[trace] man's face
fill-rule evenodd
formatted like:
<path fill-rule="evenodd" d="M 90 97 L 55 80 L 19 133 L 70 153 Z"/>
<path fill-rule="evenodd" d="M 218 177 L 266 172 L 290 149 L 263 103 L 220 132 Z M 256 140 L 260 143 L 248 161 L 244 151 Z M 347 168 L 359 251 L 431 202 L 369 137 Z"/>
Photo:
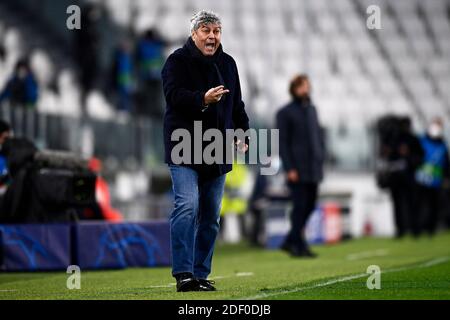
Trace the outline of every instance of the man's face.
<path fill-rule="evenodd" d="M 197 30 L 192 33 L 192 38 L 194 42 L 197 47 L 202 53 L 202 54 L 206 56 L 210 56 L 214 55 L 220 44 L 221 36 L 221 28 L 219 24 L 207 23 L 209 24 L 204 24 L 200 26 Z"/>
<path fill-rule="evenodd" d="M 10 132 L 8 131 L 4 131 L 6 132 L 0 133 L 0 145 L 4 145 L 3 144 L 8 137 L 10 136 Z"/>
<path fill-rule="evenodd" d="M 443 124 L 441 120 L 437 119 L 437 120 L 432 121 L 430 125 L 429 124 L 428 132 L 433 138 L 437 138 L 442 136 L 443 132 Z"/>
<path fill-rule="evenodd" d="M 304 97 L 309 95 L 310 91 L 310 85 L 308 80 L 305 80 L 302 84 L 297 87 L 295 91 L 297 97 Z"/>

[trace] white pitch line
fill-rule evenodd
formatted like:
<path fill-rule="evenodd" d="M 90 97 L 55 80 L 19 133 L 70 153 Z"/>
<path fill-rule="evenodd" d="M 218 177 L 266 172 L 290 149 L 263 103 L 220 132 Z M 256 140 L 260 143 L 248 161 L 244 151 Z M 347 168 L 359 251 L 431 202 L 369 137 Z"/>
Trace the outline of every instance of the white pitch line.
<path fill-rule="evenodd" d="M 338 278 L 306 287 L 300 287 L 289 290 L 284 290 L 276 292 L 262 294 L 249 297 L 245 297 L 238 300 L 254 300 L 266 298 L 273 296 L 288 294 L 313 289 L 330 285 L 335 284 L 340 282 L 344 282 L 349 281 L 360 278 L 366 277 L 369 275 L 366 273 L 362 273 Z M 418 268 L 425 268 L 444 263 L 450 260 L 449 257 L 440 257 L 418 265 L 408 266 L 390 269 L 380 272 L 383 273 L 387 273 L 403 271 L 410 270 Z"/>
<path fill-rule="evenodd" d="M 437 258 L 428 262 L 425 263 L 420 267 L 425 268 L 423 267 L 428 267 L 443 263 L 447 262 L 450 258 L 448 257 L 440 257 L 442 258 Z"/>
<path fill-rule="evenodd" d="M 169 284 L 167 285 L 159 285 L 149 286 L 146 288 L 168 288 L 174 286 L 174 284 Z"/>
<path fill-rule="evenodd" d="M 255 274 L 252 272 L 240 272 L 233 275 L 223 276 L 219 275 L 214 277 L 208 278 L 211 280 L 215 280 L 228 278 L 235 277 L 245 277 L 252 276 Z M 160 285 L 148 286 L 148 288 L 166 288 L 171 287 L 176 285 L 176 283 L 169 283 L 171 284 L 164 285 Z"/>
<path fill-rule="evenodd" d="M 241 273 L 237 273 L 236 276 L 239 277 L 253 276 L 254 274 L 251 272 L 239 272 Z"/>
<path fill-rule="evenodd" d="M 210 280 L 214 280 L 228 278 L 232 277 L 230 276 L 222 276 L 218 275 L 220 276 L 211 277 Z"/>
<path fill-rule="evenodd" d="M 378 250 L 371 251 L 367 251 L 355 253 L 347 255 L 346 259 L 350 261 L 358 260 L 367 258 L 374 257 L 384 256 L 388 255 L 389 250 L 385 249 L 376 249 Z"/>

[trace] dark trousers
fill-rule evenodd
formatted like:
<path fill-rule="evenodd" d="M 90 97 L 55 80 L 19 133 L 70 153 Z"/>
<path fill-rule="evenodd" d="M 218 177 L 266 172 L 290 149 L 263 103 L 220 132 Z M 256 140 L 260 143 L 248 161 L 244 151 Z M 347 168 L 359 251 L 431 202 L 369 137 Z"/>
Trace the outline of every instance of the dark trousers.
<path fill-rule="evenodd" d="M 418 235 L 420 232 L 420 210 L 418 210 L 417 205 L 418 187 L 413 181 L 409 182 L 399 183 L 390 188 L 394 212 L 394 219 L 396 227 L 396 236 L 399 237 L 403 236 L 406 232 L 411 231 L 413 235 Z"/>
<path fill-rule="evenodd" d="M 250 208 L 249 213 L 251 216 L 253 221 L 248 230 L 247 235 L 251 245 L 258 246 L 262 246 L 263 244 L 262 236 L 264 235 L 264 209 L 258 206 L 251 205 Z"/>
<path fill-rule="evenodd" d="M 420 211 L 422 216 L 421 231 L 425 231 L 431 235 L 435 233 L 437 226 L 441 207 L 440 202 L 440 188 L 433 188 L 421 186 L 419 195 L 420 203 Z"/>
<path fill-rule="evenodd" d="M 260 238 L 261 240 L 261 235 L 263 232 L 263 222 L 264 224 L 263 215 L 263 210 L 258 208 L 252 208 L 250 212 L 251 212 L 252 215 L 254 220 L 253 223 L 250 233 L 249 238 L 251 244 L 259 246 L 261 243 Z"/>
<path fill-rule="evenodd" d="M 318 183 L 288 183 L 289 189 L 290 189 L 293 208 L 290 217 L 291 225 L 291 229 L 286 238 L 285 242 L 290 245 L 294 246 L 301 250 L 302 250 L 308 247 L 304 234 L 304 229 L 309 218 L 316 206 L 318 191 Z"/>

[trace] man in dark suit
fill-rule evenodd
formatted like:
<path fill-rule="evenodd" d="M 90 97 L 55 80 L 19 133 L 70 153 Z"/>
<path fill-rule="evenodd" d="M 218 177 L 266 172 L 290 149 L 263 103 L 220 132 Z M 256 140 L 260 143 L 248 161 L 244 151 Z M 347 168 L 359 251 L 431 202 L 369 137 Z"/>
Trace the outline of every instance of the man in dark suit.
<path fill-rule="evenodd" d="M 287 183 L 289 187 L 293 204 L 293 209 L 291 215 L 291 229 L 286 238 L 282 248 L 287 251 L 293 256 L 306 257 L 314 257 L 315 255 L 309 248 L 304 235 L 304 229 L 309 217 L 314 210 L 316 205 L 319 184 L 323 178 L 324 147 L 323 134 L 318 119 L 317 112 L 310 98 L 310 83 L 306 75 L 299 75 L 294 78 L 290 85 L 290 93 L 292 97 L 292 102 L 282 108 L 277 114 L 277 126 L 280 136 L 280 155 L 284 169 L 287 175 Z"/>
<path fill-rule="evenodd" d="M 224 189 L 225 174 L 232 170 L 232 162 L 210 163 L 203 160 L 199 163 L 195 159 L 200 152 L 191 152 L 190 161 L 174 162 L 172 152 L 177 143 L 172 136 L 175 130 L 180 129 L 189 132 L 191 147 L 200 142 L 191 138 L 195 136 L 195 121 L 201 122 L 203 130 L 217 129 L 225 136 L 226 129 L 241 129 L 245 131 L 249 128 L 249 122 L 242 99 L 238 71 L 234 59 L 223 51 L 220 40 L 222 28 L 220 19 L 213 12 L 201 11 L 191 19 L 191 35 L 184 46 L 169 56 L 162 70 L 163 87 L 166 101 L 166 109 L 164 119 L 165 162 L 169 165 L 175 199 L 175 206 L 170 218 L 172 257 L 172 275 L 177 279 L 177 291 L 211 291 L 215 290 L 212 282 L 206 279 L 210 273 L 215 240 L 219 229 L 220 207 Z M 246 152 L 248 147 L 247 143 L 240 142 L 238 150 Z M 224 149 L 233 147 L 224 144 Z M 204 143 L 201 151 L 206 147 Z"/>

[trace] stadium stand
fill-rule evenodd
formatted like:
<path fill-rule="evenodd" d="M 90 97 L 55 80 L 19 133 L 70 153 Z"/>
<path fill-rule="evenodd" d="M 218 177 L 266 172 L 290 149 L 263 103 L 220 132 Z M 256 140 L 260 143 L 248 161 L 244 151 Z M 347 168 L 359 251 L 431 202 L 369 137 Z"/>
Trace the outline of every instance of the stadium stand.
<path fill-rule="evenodd" d="M 424 2 L 412 0 L 390 2 L 386 1 L 345 0 L 330 3 L 326 1 L 287 1 L 281 6 L 274 1 L 259 1 L 249 0 L 219 3 L 196 0 L 181 4 L 177 1 L 156 1 L 150 4 L 144 1 L 109 1 L 105 3 L 118 23 L 124 26 L 131 24 L 131 8 L 140 13 L 134 27 L 142 29 L 144 20 L 146 25 L 162 29 L 170 42 L 185 40 L 187 27 L 177 21 L 186 21 L 195 9 L 208 7 L 222 15 L 225 27 L 223 43 L 226 49 L 236 56 L 247 88 L 256 86 L 256 95 L 248 97 L 252 102 L 266 93 L 269 103 L 248 103 L 258 115 L 271 115 L 287 97 L 283 86 L 295 70 L 303 70 L 309 73 L 317 84 L 318 107 L 323 109 L 324 123 L 331 125 L 336 116 L 346 119 L 349 112 L 353 119 L 368 121 L 385 109 L 400 113 L 410 113 L 422 120 L 428 119 L 435 113 L 448 117 L 449 107 L 445 85 L 449 80 L 449 41 L 447 36 L 450 29 L 447 14 L 449 3 L 444 0 Z M 382 28 L 379 32 L 368 30 L 362 17 L 368 5 L 378 5 L 382 10 Z M 351 101 L 344 110 L 333 105 L 345 98 Z M 381 107 L 363 108 L 367 101 L 372 101 Z M 374 114 L 357 111 L 372 109 Z"/>
<path fill-rule="evenodd" d="M 314 88 L 314 97 L 320 112 L 322 122 L 327 128 L 346 127 L 356 137 L 379 116 L 387 112 L 410 115 L 417 130 L 422 130 L 426 122 L 438 115 L 450 121 L 449 83 L 450 79 L 449 38 L 450 27 L 448 13 L 450 2 L 445 0 L 427 1 L 343 0 L 332 2 L 323 0 L 315 1 L 285 1 L 281 7 L 276 1 L 263 1 L 249 0 L 214 3 L 198 0 L 183 2 L 165 0 L 149 3 L 145 1 L 109 1 L 105 3 L 117 22 L 125 27 L 131 25 L 137 29 L 145 27 L 158 27 L 172 44 L 167 53 L 182 43 L 187 34 L 187 26 L 177 21 L 186 21 L 196 9 L 207 7 L 222 15 L 224 22 L 223 45 L 237 59 L 246 102 L 251 113 L 264 124 L 271 125 L 276 111 L 288 99 L 286 84 L 295 72 L 302 71 L 310 74 Z M 378 5 L 382 11 L 382 30 L 369 30 L 366 26 L 366 8 L 370 5 Z M 362 144 L 351 142 L 334 152 L 343 155 L 348 149 Z M 133 10 L 139 13 L 134 26 L 131 18 Z M 371 143 L 366 137 L 365 144 Z M 360 153 L 368 153 L 362 148 Z"/>
<path fill-rule="evenodd" d="M 413 0 L 390 2 L 386 1 L 342 0 L 330 4 L 326 1 L 288 1 L 280 7 L 275 1 L 266 0 L 262 1 L 248 0 L 219 3 L 197 0 L 180 3 L 176 1 L 104 1 L 104 3 L 115 22 L 123 28 L 133 27 L 136 33 L 150 27 L 159 29 L 170 44 L 167 53 L 182 42 L 188 34 L 188 26 L 178 21 L 187 21 L 197 8 L 208 7 L 222 15 L 225 27 L 223 38 L 224 46 L 238 61 L 249 107 L 257 115 L 270 122 L 275 111 L 287 98 L 285 85 L 295 71 L 302 70 L 310 74 L 315 83 L 317 104 L 322 111 L 324 125 L 333 125 L 338 118 L 347 119 L 349 113 L 356 122 L 362 121 L 366 123 L 386 110 L 402 113 L 409 113 L 420 120 L 427 120 L 435 114 L 440 114 L 448 118 L 450 109 L 447 89 L 450 79 L 450 46 L 448 36 L 450 26 L 447 14 L 449 3 L 444 0 L 424 2 Z M 54 72 L 55 56 L 59 53 L 54 46 L 46 46 L 45 33 L 37 37 L 30 32 L 33 26 L 15 21 L 7 21 L 8 12 L 2 9 L 3 14 L 0 20 L 4 23 L 26 29 L 20 30 L 9 29 L 3 31 L 5 45 L 8 52 L 6 66 L 1 73 L 2 82 L 10 72 L 15 60 L 22 52 L 20 38 L 26 36 L 27 47 L 45 47 L 49 50 L 34 50 L 32 59 L 40 84 L 47 87 Z M 372 4 L 379 5 L 383 11 L 381 31 L 370 31 L 361 17 L 367 6 Z M 67 81 L 67 70 L 58 70 L 58 80 L 63 83 Z M 380 107 L 364 108 L 368 101 Z M 101 104 L 102 98 L 94 95 L 95 104 Z M 347 100 L 342 108 L 335 105 Z M 50 108 L 51 102 L 41 103 Z M 40 39 L 33 43 L 29 39 Z"/>

